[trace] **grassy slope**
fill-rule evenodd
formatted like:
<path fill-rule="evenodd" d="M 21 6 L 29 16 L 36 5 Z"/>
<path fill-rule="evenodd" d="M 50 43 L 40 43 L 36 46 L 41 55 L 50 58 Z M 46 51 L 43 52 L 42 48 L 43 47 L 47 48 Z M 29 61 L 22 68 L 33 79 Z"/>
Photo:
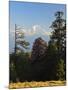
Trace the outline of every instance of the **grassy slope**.
<path fill-rule="evenodd" d="M 23 83 L 19 82 L 15 83 L 10 83 L 9 87 L 10 89 L 14 88 L 12 89 L 19 88 L 29 88 L 38 87 L 42 87 L 55 86 L 62 86 L 66 85 L 66 82 L 64 81 L 47 81 L 43 82 L 41 81 L 39 82 L 33 81 L 31 82 L 21 82 Z"/>

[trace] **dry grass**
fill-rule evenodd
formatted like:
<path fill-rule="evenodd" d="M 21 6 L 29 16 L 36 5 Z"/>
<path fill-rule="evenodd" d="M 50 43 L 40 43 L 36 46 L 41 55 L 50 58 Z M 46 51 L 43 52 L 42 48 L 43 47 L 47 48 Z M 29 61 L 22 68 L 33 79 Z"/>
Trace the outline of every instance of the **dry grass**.
<path fill-rule="evenodd" d="M 41 82 L 43 81 L 38 82 L 34 81 L 30 82 L 25 81 L 27 82 L 21 82 L 23 83 L 19 82 L 15 83 L 10 83 L 9 88 L 12 89 L 25 88 L 31 88 L 38 87 L 42 87 L 55 86 L 62 86 L 66 85 L 66 81 L 49 81 Z"/>

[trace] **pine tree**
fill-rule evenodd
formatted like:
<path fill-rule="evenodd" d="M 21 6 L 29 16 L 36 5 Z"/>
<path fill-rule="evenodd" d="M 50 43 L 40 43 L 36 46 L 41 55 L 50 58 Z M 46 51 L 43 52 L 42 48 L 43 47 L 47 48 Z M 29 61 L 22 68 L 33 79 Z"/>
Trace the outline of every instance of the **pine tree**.
<path fill-rule="evenodd" d="M 24 51 L 24 49 L 28 49 L 29 43 L 30 42 L 27 42 L 24 38 L 24 34 L 22 30 L 20 29 L 22 28 L 18 28 L 18 27 L 15 23 L 15 53 L 18 51 Z"/>
<path fill-rule="evenodd" d="M 48 72 L 47 72 L 49 75 L 51 70 L 51 74 L 50 79 L 54 79 L 54 80 L 58 79 L 62 79 L 65 78 L 64 72 L 65 74 L 66 69 L 64 65 L 64 64 L 66 60 L 65 58 L 66 56 L 65 57 L 66 51 L 66 22 L 64 18 L 63 20 L 63 12 L 58 11 L 58 12 L 55 13 L 55 15 L 56 19 L 52 22 L 51 28 L 53 29 L 52 34 L 50 38 L 50 40 L 48 44 L 47 57 L 48 55 L 47 60 L 48 58 L 47 64 L 47 68 Z M 57 68 L 56 66 L 57 64 Z M 62 72 L 62 76 L 61 74 Z"/>
<path fill-rule="evenodd" d="M 63 12 L 59 11 L 55 13 L 55 16 L 56 18 L 52 23 L 51 27 L 54 31 L 52 33 L 51 39 L 52 43 L 56 45 L 58 52 L 58 54 L 61 59 L 62 56 L 63 58 L 62 53 L 65 52 L 66 42 L 66 21 L 67 20 L 63 19 Z"/>

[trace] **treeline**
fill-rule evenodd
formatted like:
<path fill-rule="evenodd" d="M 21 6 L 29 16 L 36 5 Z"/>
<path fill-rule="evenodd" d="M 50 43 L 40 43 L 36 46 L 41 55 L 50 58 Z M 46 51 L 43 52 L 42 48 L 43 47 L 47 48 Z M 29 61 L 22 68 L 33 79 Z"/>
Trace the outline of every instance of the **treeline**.
<path fill-rule="evenodd" d="M 23 50 L 23 52 L 10 54 L 10 82 L 14 82 L 21 81 L 21 82 L 26 81 L 38 81 L 53 80 L 66 80 L 66 21 L 67 20 L 63 19 L 63 12 L 62 12 L 59 11 L 55 13 L 55 17 L 56 17 L 54 21 L 52 23 L 51 28 L 53 29 L 52 34 L 50 37 L 50 41 L 48 43 L 40 37 L 39 37 L 35 40 L 33 44 L 32 51 L 30 52 L 24 52 Z"/>

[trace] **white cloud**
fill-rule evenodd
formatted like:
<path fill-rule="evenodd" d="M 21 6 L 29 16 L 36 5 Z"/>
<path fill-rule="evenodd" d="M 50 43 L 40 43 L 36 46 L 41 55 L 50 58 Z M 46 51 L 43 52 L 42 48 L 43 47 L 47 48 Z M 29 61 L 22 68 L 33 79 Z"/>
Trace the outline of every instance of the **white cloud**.
<path fill-rule="evenodd" d="M 39 25 L 34 25 L 32 28 L 33 32 L 37 32 L 36 31 L 41 29 L 41 26 Z"/>
<path fill-rule="evenodd" d="M 47 29 L 39 25 L 34 25 L 30 28 L 28 28 L 22 27 L 24 28 L 20 30 L 20 34 L 21 33 L 23 32 L 25 36 L 29 36 L 40 35 L 38 34 L 43 35 L 47 35 L 47 36 L 51 35 L 51 32 L 45 30 L 47 30 Z M 11 31 L 9 32 L 14 33 L 16 31 Z"/>
<path fill-rule="evenodd" d="M 47 35 L 47 36 L 51 35 L 51 32 L 45 30 L 47 29 L 39 25 L 34 25 L 34 27 L 33 25 L 30 33 L 32 34 L 29 35 L 35 35 L 39 34 L 43 35 Z M 31 33 L 31 32 L 32 32 L 33 33 Z"/>

